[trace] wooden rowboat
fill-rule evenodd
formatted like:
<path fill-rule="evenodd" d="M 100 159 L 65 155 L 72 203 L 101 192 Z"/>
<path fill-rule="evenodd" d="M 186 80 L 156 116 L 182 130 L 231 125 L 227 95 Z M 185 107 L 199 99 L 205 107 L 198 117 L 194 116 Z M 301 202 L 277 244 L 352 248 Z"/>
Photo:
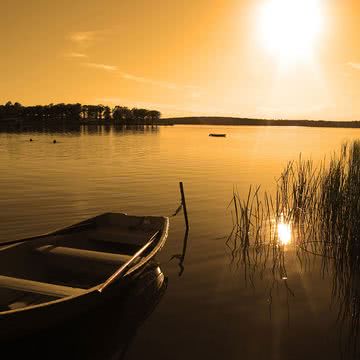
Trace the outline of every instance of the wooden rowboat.
<path fill-rule="evenodd" d="M 81 314 L 64 323 L 52 328 L 32 334 L 28 336 L 1 344 L 1 354 L 3 359 L 55 359 L 81 359 L 104 360 L 124 359 L 128 350 L 136 337 L 138 329 L 151 315 L 161 300 L 167 288 L 167 280 L 162 271 L 155 260 L 151 260 L 126 290 L 121 292 L 121 296 L 111 299 L 96 307 L 96 311 L 91 310 Z"/>
<path fill-rule="evenodd" d="M 121 294 L 123 289 L 136 277 L 163 246 L 168 235 L 169 219 L 165 217 L 137 216 L 129 216 L 125 214 L 106 213 L 63 229 L 48 234 L 1 244 L 0 253 L 0 339 L 8 339 L 51 326 L 69 319 L 105 302 L 109 298 Z"/>

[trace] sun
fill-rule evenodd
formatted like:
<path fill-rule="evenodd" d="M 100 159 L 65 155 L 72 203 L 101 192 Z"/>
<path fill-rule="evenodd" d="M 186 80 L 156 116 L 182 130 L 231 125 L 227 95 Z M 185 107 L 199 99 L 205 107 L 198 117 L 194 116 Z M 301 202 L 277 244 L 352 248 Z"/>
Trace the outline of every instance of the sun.
<path fill-rule="evenodd" d="M 260 8 L 259 21 L 260 37 L 264 46 L 271 54 L 277 58 L 280 64 L 289 65 L 294 63 L 305 62 L 310 60 L 316 47 L 323 28 L 323 14 L 321 0 L 266 0 Z"/>

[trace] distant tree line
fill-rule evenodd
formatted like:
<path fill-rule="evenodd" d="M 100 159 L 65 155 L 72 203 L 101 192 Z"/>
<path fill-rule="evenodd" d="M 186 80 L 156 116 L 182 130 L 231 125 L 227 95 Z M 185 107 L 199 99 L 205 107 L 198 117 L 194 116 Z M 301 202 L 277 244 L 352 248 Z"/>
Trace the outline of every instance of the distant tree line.
<path fill-rule="evenodd" d="M 82 122 L 90 122 L 100 123 L 111 122 L 119 124 L 140 124 L 151 125 L 157 123 L 161 115 L 160 111 L 138 108 L 130 108 L 123 106 L 116 106 L 112 108 L 102 105 L 83 105 L 79 103 L 73 104 L 66 104 L 62 103 L 56 104 L 28 106 L 24 106 L 17 102 L 13 103 L 9 101 L 4 105 L 0 105 L 0 121 L 42 121 L 47 121 L 68 120 Z"/>
<path fill-rule="evenodd" d="M 179 117 L 177 118 L 170 118 L 162 119 L 162 122 L 177 125 L 205 125 L 238 126 L 290 126 L 313 127 L 349 128 L 360 128 L 360 121 L 340 121 L 318 120 L 302 120 L 270 119 L 256 119 L 246 118 L 224 117 Z"/>

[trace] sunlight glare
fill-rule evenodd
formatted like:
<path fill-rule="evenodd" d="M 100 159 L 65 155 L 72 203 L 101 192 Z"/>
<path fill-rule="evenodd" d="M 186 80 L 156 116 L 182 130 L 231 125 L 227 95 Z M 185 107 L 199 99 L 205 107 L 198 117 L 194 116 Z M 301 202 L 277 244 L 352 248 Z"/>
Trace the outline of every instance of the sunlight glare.
<path fill-rule="evenodd" d="M 281 245 L 288 245 L 291 241 L 291 225 L 287 223 L 281 222 L 280 222 L 277 227 L 278 227 L 278 235 Z"/>
<path fill-rule="evenodd" d="M 261 40 L 266 48 L 272 55 L 276 57 L 280 64 L 287 65 L 300 62 L 306 62 L 310 60 L 318 39 L 323 27 L 323 13 L 321 3 L 322 0 L 266 0 L 260 9 L 259 24 Z"/>

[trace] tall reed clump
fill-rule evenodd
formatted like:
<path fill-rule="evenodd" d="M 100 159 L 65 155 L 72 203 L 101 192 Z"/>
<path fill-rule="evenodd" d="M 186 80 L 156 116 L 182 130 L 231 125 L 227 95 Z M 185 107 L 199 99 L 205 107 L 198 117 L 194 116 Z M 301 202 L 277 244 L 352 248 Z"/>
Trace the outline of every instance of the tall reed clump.
<path fill-rule="evenodd" d="M 286 269 L 283 249 L 293 234 L 291 229 L 306 230 L 311 229 L 308 224 L 313 221 L 312 217 L 315 212 L 311 211 L 318 206 L 314 194 L 318 194 L 321 170 L 324 167 L 315 168 L 311 160 L 304 161 L 300 155 L 297 162 L 288 163 L 276 183 L 276 189 L 273 195 L 265 191 L 261 193 L 260 186 L 255 188 L 250 186 L 246 199 L 242 199 L 238 192 L 234 188 L 232 200 L 229 205 L 232 209 L 234 227 L 227 241 L 227 245 L 231 250 L 232 262 L 238 265 L 242 263 L 248 267 L 265 269 L 266 265 L 270 264 L 274 276 L 281 279 L 286 277 Z"/>
<path fill-rule="evenodd" d="M 333 280 L 333 295 L 340 307 L 339 320 L 350 320 L 352 333 L 358 335 L 360 323 L 360 142 L 357 141 L 349 145 L 343 145 L 340 157 L 331 161 L 326 177 L 323 179 L 319 210 L 321 218 L 318 227 L 319 236 L 317 242 L 318 253 L 331 257 Z"/>
<path fill-rule="evenodd" d="M 322 180 L 321 187 L 321 192 L 319 200 L 319 214 L 321 217 L 321 230 L 325 232 L 326 240 L 341 245 L 344 249 L 357 252 L 360 244 L 360 235 L 359 231 L 360 219 L 360 142 L 355 142 L 350 145 L 343 145 L 340 157 L 332 159 L 328 170 Z"/>
<path fill-rule="evenodd" d="M 333 156 L 327 164 L 324 160 L 316 166 L 312 160 L 303 160 L 301 155 L 297 161 L 288 163 L 277 181 L 275 194 L 271 195 L 266 191 L 260 194 L 260 187 L 254 188 L 251 185 L 246 198 L 242 199 L 238 192 L 234 190 L 231 202 L 233 218 L 234 231 L 240 244 L 257 246 L 271 243 L 281 245 L 279 241 L 279 223 L 291 224 L 292 234 L 298 243 L 306 241 L 340 245 L 344 249 L 354 252 L 360 251 L 360 140 L 352 143 L 342 145 L 340 153 Z"/>

